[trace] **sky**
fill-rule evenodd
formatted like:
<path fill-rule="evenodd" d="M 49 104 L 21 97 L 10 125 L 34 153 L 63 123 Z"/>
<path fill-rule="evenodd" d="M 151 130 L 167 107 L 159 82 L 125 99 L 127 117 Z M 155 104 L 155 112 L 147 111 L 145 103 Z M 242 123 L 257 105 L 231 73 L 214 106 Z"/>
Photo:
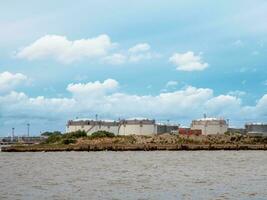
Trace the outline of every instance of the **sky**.
<path fill-rule="evenodd" d="M 8 136 L 14 126 L 16 135 L 25 135 L 27 131 L 27 123 L 30 123 L 30 131 L 33 136 L 45 131 L 65 130 L 67 120 L 79 118 L 93 118 L 97 113 L 100 119 L 111 119 L 141 117 L 154 119 L 163 122 L 168 120 L 189 127 L 192 119 L 202 118 L 204 113 L 208 116 L 229 119 L 231 127 L 243 127 L 245 122 L 267 122 L 267 116 L 267 11 L 267 1 L 263 0 L 222 0 L 218 1 L 204 0 L 165 0 L 127 1 L 119 0 L 65 1 L 61 0 L 55 1 L 12 0 L 0 2 L 0 136 Z"/>

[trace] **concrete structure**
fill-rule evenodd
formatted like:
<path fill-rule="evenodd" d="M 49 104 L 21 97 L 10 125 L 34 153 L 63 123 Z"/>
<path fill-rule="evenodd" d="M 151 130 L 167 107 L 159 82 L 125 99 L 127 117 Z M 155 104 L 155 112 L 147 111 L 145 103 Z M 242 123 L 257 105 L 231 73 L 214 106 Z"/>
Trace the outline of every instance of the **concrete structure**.
<path fill-rule="evenodd" d="M 155 120 L 143 119 L 129 119 L 127 120 L 121 120 L 120 122 L 119 131 L 119 135 L 148 135 L 157 134 L 157 126 L 155 122 Z"/>
<path fill-rule="evenodd" d="M 179 132 L 179 125 L 171 124 L 157 124 L 157 134 L 161 134 L 168 133 L 178 134 Z"/>
<path fill-rule="evenodd" d="M 191 130 L 201 130 L 203 136 L 204 135 L 220 134 L 224 134 L 226 132 L 227 132 L 228 127 L 228 123 L 223 119 L 211 118 L 201 118 L 203 119 L 194 120 L 192 121 L 191 126 Z"/>
<path fill-rule="evenodd" d="M 249 123 L 245 124 L 246 135 L 247 134 L 253 136 L 267 136 L 267 124 L 265 123 Z"/>
<path fill-rule="evenodd" d="M 102 131 L 106 131 L 116 134 L 114 135 L 118 135 L 119 129 L 119 122 L 108 120 L 103 121 L 99 120 L 81 119 L 75 119 L 77 120 L 72 120 L 68 121 L 67 125 L 67 129 L 66 132 L 74 132 L 80 130 L 87 132 L 88 135 L 90 135 L 95 132 L 102 130 Z"/>
<path fill-rule="evenodd" d="M 88 136 L 95 132 L 101 130 L 110 132 L 115 134 L 116 135 L 149 135 L 165 133 L 173 133 L 178 132 L 179 125 L 156 124 L 155 120 L 143 119 L 138 118 L 140 119 L 129 119 L 116 121 L 106 120 L 100 120 L 82 119 L 70 120 L 67 124 L 66 132 L 74 132 L 80 130 L 87 132 Z"/>

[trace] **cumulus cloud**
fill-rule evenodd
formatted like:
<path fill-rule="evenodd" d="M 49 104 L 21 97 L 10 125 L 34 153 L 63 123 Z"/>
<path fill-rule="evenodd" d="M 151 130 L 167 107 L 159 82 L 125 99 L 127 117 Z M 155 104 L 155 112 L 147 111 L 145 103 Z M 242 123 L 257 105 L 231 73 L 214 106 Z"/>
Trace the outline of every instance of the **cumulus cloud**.
<path fill-rule="evenodd" d="M 27 81 L 28 77 L 20 73 L 17 73 L 13 74 L 7 71 L 0 73 L 0 93 L 9 91 L 13 89 L 20 84 Z"/>
<path fill-rule="evenodd" d="M 55 59 L 60 62 L 65 63 L 70 63 L 74 61 L 80 60 L 84 58 L 93 58 L 98 57 L 105 56 L 108 52 L 115 44 L 111 42 L 111 40 L 108 35 L 103 34 L 93 38 L 74 40 L 73 41 L 69 40 L 64 36 L 56 35 L 47 35 L 38 39 L 33 43 L 21 49 L 17 54 L 17 58 L 24 58 L 29 60 L 33 60 L 47 58 L 51 58 Z"/>
<path fill-rule="evenodd" d="M 214 115 L 219 116 L 217 115 L 232 117 L 240 114 L 241 108 L 241 99 L 237 97 L 228 95 L 219 95 L 208 100 L 205 104 L 206 110 L 207 110 Z"/>
<path fill-rule="evenodd" d="M 248 121 L 257 121 L 267 119 L 267 94 L 258 100 L 254 106 L 249 106 L 243 105 L 240 97 L 223 94 L 216 96 L 211 88 L 198 88 L 190 86 L 171 92 L 162 92 L 157 95 L 144 95 L 130 94 L 119 91 L 120 86 L 118 81 L 112 79 L 108 79 L 102 82 L 98 81 L 85 83 L 73 83 L 68 85 L 66 89 L 70 92 L 70 96 L 65 98 L 47 98 L 42 96 L 34 97 L 29 97 L 24 93 L 12 91 L 6 94 L 0 95 L 0 113 L 3 119 L 10 116 L 15 113 L 16 117 L 23 118 L 31 117 L 34 118 L 46 119 L 53 118 L 53 121 L 60 120 L 60 126 L 64 128 L 64 122 L 77 116 L 81 116 L 85 117 L 92 116 L 97 113 L 102 116 L 114 118 L 122 117 L 129 117 L 142 116 L 159 119 L 169 119 L 181 122 L 187 121 L 188 125 L 192 119 L 200 117 L 205 113 L 211 116 L 223 117 L 227 119 L 245 122 Z"/>
<path fill-rule="evenodd" d="M 37 96 L 39 97 L 32 98 L 26 95 L 25 93 L 21 92 L 11 91 L 10 93 L 2 96 L 0 96 L 1 113 L 3 117 L 8 116 L 13 114 L 11 113 L 15 113 L 15 115 L 19 117 L 24 116 L 29 116 L 33 117 L 37 116 L 46 117 L 48 118 L 56 115 L 56 117 L 60 118 L 60 115 L 69 112 L 73 109 L 75 104 L 75 100 L 71 98 L 46 98 L 42 96 Z"/>
<path fill-rule="evenodd" d="M 150 60 L 154 58 L 159 58 L 161 54 L 153 52 L 152 53 L 150 45 L 146 43 L 139 43 L 130 48 L 126 51 L 123 51 L 119 53 L 115 53 L 111 55 L 109 55 L 103 58 L 103 61 L 109 64 L 115 65 L 119 65 L 127 63 L 135 63 L 146 60 Z"/>
<path fill-rule="evenodd" d="M 74 40 L 69 40 L 66 36 L 56 35 L 47 35 L 40 38 L 31 44 L 23 48 L 16 53 L 16 57 L 18 58 L 30 60 L 47 59 L 54 59 L 62 63 L 67 64 L 84 59 L 94 59 L 98 58 L 106 63 L 113 65 L 120 65 L 129 62 L 138 62 L 144 60 L 149 60 L 153 58 L 159 57 L 159 54 L 151 52 L 151 46 L 147 43 L 139 43 L 135 45 L 127 50 L 122 50 L 113 51 L 117 45 L 116 43 L 112 43 L 110 37 L 104 34 L 93 38 Z"/>
<path fill-rule="evenodd" d="M 177 70 L 182 71 L 201 71 L 207 68 L 209 63 L 203 62 L 201 55 L 195 55 L 194 52 L 188 51 L 190 52 L 182 53 L 174 53 L 169 59 L 169 61 L 175 65 Z"/>
<path fill-rule="evenodd" d="M 119 84 L 116 80 L 112 79 L 107 79 L 102 83 L 99 81 L 84 83 L 86 84 L 80 83 L 74 84 L 72 83 L 67 86 L 67 90 L 76 96 L 85 96 L 102 95 L 115 90 L 118 88 Z"/>
<path fill-rule="evenodd" d="M 139 43 L 141 44 L 136 44 L 136 45 L 128 49 L 130 50 L 127 50 L 131 53 L 134 53 L 145 52 L 149 51 L 151 47 L 150 46 L 149 44 L 145 43 Z"/>

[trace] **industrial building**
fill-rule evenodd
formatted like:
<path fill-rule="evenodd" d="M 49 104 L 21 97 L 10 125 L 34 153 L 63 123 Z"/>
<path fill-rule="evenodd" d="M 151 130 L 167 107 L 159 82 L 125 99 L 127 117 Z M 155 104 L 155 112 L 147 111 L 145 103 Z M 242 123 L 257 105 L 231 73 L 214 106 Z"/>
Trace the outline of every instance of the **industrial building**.
<path fill-rule="evenodd" d="M 178 130 L 179 126 L 177 125 L 157 124 L 155 120 L 145 119 L 130 119 L 114 121 L 108 120 L 101 120 L 81 119 L 74 119 L 76 120 L 71 120 L 67 122 L 66 132 L 74 132 L 80 130 L 86 131 L 88 135 L 90 135 L 95 132 L 98 131 L 102 130 L 103 131 L 107 131 L 115 134 L 116 135 L 149 135 L 165 133 L 170 133 L 177 132 L 178 134 Z"/>
<path fill-rule="evenodd" d="M 201 118 L 203 119 L 194 120 L 192 121 L 191 126 L 191 130 L 201 130 L 202 135 L 209 135 L 220 134 L 224 134 L 228 129 L 228 124 L 225 119 L 209 118 Z"/>
<path fill-rule="evenodd" d="M 84 131 L 89 135 L 90 135 L 95 132 L 102 130 L 103 131 L 107 131 L 113 133 L 117 135 L 119 131 L 119 122 L 108 120 L 103 121 L 99 120 L 83 119 L 74 119 L 76 120 L 72 120 L 68 121 L 67 126 L 66 132 L 74 132 L 79 130 Z"/>
<path fill-rule="evenodd" d="M 249 123 L 245 124 L 245 130 L 247 135 L 256 136 L 267 136 L 267 124 L 265 123 Z"/>
<path fill-rule="evenodd" d="M 157 126 L 157 134 L 161 134 L 168 133 L 178 134 L 179 130 L 179 125 L 177 124 L 170 124 L 158 123 Z"/>

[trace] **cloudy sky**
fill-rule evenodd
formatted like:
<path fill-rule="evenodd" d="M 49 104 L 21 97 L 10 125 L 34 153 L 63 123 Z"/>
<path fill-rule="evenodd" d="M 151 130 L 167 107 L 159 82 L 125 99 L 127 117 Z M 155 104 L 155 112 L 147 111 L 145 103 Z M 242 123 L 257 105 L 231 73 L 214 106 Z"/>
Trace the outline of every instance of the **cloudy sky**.
<path fill-rule="evenodd" d="M 77 118 L 93 118 L 96 113 L 103 119 L 112 119 L 136 117 L 147 117 L 162 121 L 168 120 L 189 126 L 191 119 L 202 117 L 204 113 L 211 117 L 223 117 L 230 120 L 230 126 L 242 127 L 245 122 L 267 122 L 267 2 L 263 0 L 212 1 L 208 0 L 167 0 L 125 1 L 121 0 L 73 1 L 53 0 L 41 1 L 32 0 L 20 1 L 11 0 L 0 3 L 0 136 L 9 135 L 13 126 L 19 136 L 26 133 L 26 124 L 31 123 L 31 134 L 37 134 L 46 130 L 65 130 L 66 120 Z"/>

